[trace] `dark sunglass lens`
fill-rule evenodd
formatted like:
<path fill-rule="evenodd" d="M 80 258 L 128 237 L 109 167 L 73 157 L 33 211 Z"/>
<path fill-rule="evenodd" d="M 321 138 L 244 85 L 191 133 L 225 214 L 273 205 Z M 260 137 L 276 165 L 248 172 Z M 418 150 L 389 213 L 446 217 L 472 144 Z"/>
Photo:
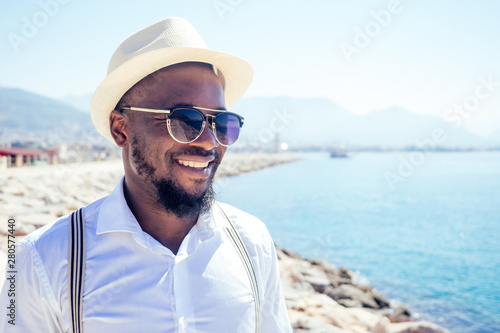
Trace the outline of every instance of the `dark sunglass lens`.
<path fill-rule="evenodd" d="M 177 140 L 184 143 L 190 142 L 194 140 L 201 132 L 203 125 L 204 117 L 200 113 L 195 110 L 189 109 L 175 109 L 171 114 L 169 118 L 170 122 L 170 127 L 171 135 Z"/>
<path fill-rule="evenodd" d="M 221 144 L 226 145 L 230 145 L 234 143 L 238 138 L 240 130 L 240 120 L 235 114 L 219 113 L 215 119 L 215 126 L 217 138 Z"/>

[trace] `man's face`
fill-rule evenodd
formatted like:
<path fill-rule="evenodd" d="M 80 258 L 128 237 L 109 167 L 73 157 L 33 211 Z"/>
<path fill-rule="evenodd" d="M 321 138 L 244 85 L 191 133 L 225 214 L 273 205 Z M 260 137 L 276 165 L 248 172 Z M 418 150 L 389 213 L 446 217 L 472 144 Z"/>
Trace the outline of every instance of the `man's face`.
<path fill-rule="evenodd" d="M 178 143 L 169 135 L 164 114 L 157 114 L 142 112 L 126 111 L 128 120 L 127 141 L 123 152 L 127 155 L 126 162 L 126 183 L 133 182 L 151 196 L 168 212 L 174 213 L 180 217 L 198 213 L 208 208 L 213 197 L 212 180 L 216 170 L 227 148 L 218 144 L 208 123 L 199 139 L 187 144 Z M 196 106 L 213 109 L 225 109 L 223 92 L 219 80 L 211 69 L 201 65 L 187 64 L 179 64 L 159 70 L 135 87 L 127 100 L 128 106 L 156 109 L 162 109 L 177 106 Z"/>

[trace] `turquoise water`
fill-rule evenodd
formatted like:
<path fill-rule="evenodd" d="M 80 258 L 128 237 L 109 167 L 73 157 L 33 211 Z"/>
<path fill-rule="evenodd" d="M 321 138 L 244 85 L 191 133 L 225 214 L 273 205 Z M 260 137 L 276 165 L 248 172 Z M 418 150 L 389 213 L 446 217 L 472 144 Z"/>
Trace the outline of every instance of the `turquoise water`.
<path fill-rule="evenodd" d="M 306 257 L 318 257 L 357 272 L 373 286 L 389 298 L 398 300 L 423 319 L 431 320 L 455 332 L 500 332 L 500 153 L 433 153 L 414 164 L 413 171 L 403 170 L 399 181 L 392 189 L 385 178 L 386 171 L 398 175 L 399 155 L 408 161 L 409 153 L 373 154 L 356 154 L 350 159 L 332 159 L 325 155 L 305 155 L 303 160 L 231 178 L 217 184 L 218 199 L 255 215 L 265 222 L 277 245 L 291 249 Z"/>

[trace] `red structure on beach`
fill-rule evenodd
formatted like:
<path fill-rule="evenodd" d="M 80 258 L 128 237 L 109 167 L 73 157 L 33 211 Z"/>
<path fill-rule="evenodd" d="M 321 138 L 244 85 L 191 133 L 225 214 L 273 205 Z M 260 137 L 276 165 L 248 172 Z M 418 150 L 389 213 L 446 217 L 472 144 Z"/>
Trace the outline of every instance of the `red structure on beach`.
<path fill-rule="evenodd" d="M 57 156 L 56 151 L 48 151 L 34 150 L 19 148 L 14 148 L 0 147 L 0 168 L 5 167 L 14 167 L 29 166 L 33 165 L 38 161 L 44 161 L 50 164 L 57 164 Z"/>

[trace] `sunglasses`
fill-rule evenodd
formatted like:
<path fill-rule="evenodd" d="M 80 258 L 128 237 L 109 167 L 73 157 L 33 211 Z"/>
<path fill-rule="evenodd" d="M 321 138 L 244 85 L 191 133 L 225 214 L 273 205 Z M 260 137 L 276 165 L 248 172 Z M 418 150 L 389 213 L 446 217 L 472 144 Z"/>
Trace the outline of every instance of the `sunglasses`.
<path fill-rule="evenodd" d="M 119 111 L 125 110 L 155 113 L 162 113 L 166 114 L 166 119 L 168 131 L 171 137 L 176 141 L 180 143 L 190 143 L 198 139 L 201 135 L 205 127 L 208 120 L 210 126 L 218 143 L 223 146 L 229 146 L 233 144 L 239 136 L 240 130 L 244 122 L 244 118 L 240 115 L 222 110 L 215 110 L 206 108 L 186 106 L 162 109 L 162 110 L 133 107 L 122 107 Z M 215 115 L 203 113 L 201 110 L 214 111 L 219 113 Z"/>

